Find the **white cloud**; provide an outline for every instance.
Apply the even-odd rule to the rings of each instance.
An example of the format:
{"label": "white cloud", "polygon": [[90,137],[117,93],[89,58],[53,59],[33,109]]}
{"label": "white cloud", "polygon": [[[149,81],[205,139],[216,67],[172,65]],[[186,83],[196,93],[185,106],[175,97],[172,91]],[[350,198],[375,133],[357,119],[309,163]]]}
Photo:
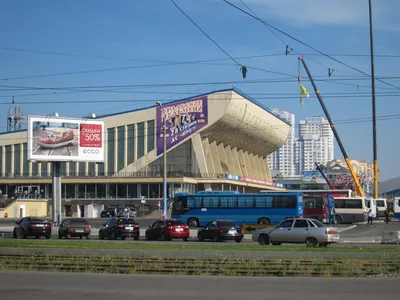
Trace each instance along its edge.
{"label": "white cloud", "polygon": [[[368,0],[242,0],[247,5],[261,17],[269,18],[273,17],[283,20],[287,23],[292,25],[306,27],[319,25],[348,26],[368,26],[369,22],[368,7]],[[373,15],[375,26],[378,28],[387,30],[399,27],[399,23],[395,17],[394,11],[399,11],[400,7],[400,1],[396,0],[373,0]],[[239,0],[234,3],[245,9],[241,4]],[[397,23],[395,27],[393,23]]]}

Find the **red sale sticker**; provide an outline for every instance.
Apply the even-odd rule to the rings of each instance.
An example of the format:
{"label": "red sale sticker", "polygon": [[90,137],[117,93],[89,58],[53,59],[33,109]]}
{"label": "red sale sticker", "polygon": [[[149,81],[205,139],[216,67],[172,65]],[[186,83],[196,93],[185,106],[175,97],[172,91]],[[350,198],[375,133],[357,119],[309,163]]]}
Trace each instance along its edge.
{"label": "red sale sticker", "polygon": [[80,146],[82,147],[101,148],[102,146],[102,126],[97,124],[81,124],[80,127]]}

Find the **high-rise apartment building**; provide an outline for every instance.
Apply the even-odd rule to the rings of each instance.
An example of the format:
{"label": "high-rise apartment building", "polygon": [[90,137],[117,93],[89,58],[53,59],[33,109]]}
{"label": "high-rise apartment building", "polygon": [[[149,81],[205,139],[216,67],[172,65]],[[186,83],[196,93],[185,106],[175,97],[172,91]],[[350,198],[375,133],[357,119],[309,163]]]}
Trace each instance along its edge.
{"label": "high-rise apartment building", "polygon": [[290,113],[286,111],[282,111],[277,109],[272,109],[273,113],[283,119],[287,121],[292,125],[290,131],[290,132],[285,144],[280,148],[268,156],[268,160],[270,168],[272,172],[277,173],[284,176],[292,176],[296,175],[296,167],[295,160],[296,144],[295,140],[296,138],[296,134],[295,115]]}
{"label": "high-rise apartment building", "polygon": [[328,121],[321,117],[310,117],[305,120],[300,120],[299,133],[299,139],[298,143],[299,151],[299,168],[300,172],[304,171],[313,170],[315,169],[315,163],[326,164],[334,158],[334,136]]}

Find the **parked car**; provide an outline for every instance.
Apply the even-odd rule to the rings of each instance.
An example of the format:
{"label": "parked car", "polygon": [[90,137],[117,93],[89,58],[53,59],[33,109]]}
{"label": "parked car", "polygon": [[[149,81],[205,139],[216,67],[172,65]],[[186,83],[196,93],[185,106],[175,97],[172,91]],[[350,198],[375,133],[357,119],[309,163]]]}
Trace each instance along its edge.
{"label": "parked car", "polygon": [[115,217],[115,210],[113,209],[106,209],[102,211],[100,215],[101,218],[108,218]]}
{"label": "parked car", "polygon": [[100,228],[99,233],[99,238],[102,239],[108,238],[111,239],[116,239],[120,238],[124,241],[127,237],[131,237],[135,240],[139,240],[140,234],[140,228],[138,223],[132,218],[111,218]]}
{"label": "parked car", "polygon": [[42,218],[36,217],[25,217],[16,222],[16,226],[14,227],[13,234],[14,238],[21,237],[25,239],[32,236],[39,238],[43,235],[46,239],[50,239],[52,226],[48,221]]}
{"label": "parked car", "polygon": [[63,237],[67,239],[73,237],[78,237],[82,239],[84,235],[88,240],[91,233],[91,226],[87,220],[83,218],[73,218],[69,219],[66,219],[60,224],[58,232],[59,238],[60,239],[64,238]]}
{"label": "parked car", "polygon": [[145,234],[146,240],[158,240],[169,241],[173,239],[182,239],[187,242],[190,234],[189,232],[189,228],[186,224],[179,220],[171,219],[165,220],[159,220],[154,223],[147,229]]}
{"label": "parked car", "polygon": [[314,219],[302,218],[298,218],[296,219],[287,219],[275,227],[256,230],[252,237],[253,241],[258,241],[260,245],[279,245],[282,243],[304,243],[308,246],[326,246],[332,243],[338,242],[340,237],[336,228],[328,227],[319,221]]}
{"label": "parked car", "polygon": [[244,236],[240,228],[234,221],[226,220],[216,220],[208,223],[205,227],[198,230],[198,241],[210,240],[214,240],[212,241],[217,242],[228,240],[235,240],[238,244],[242,241]]}

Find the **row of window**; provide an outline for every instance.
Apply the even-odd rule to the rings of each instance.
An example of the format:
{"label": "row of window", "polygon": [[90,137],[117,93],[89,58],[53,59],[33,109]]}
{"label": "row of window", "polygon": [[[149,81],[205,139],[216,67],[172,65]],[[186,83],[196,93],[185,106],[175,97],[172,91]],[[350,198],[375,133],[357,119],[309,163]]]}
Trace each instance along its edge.
{"label": "row of window", "polygon": [[186,207],[189,208],[297,208],[297,197],[293,196],[226,196],[183,196],[181,200],[186,200]]}
{"label": "row of window", "polygon": [[[117,172],[135,161],[135,152],[137,160],[155,148],[155,140],[156,136],[155,129],[155,120],[137,123],[119,127],[107,129],[107,173]],[[27,159],[27,143],[21,144],[15,144],[13,150],[11,145],[0,146],[0,177],[7,176],[12,173],[12,165],[14,162],[14,170],[13,175],[25,175],[29,174],[29,162]],[[86,163],[69,163],[69,174],[86,172]],[[47,174],[47,164],[41,164],[41,171],[37,163],[32,163],[31,172],[33,177],[42,174]],[[88,163],[88,173],[95,172],[95,163]],[[98,173],[104,173],[105,169],[103,164],[98,164]],[[61,172],[66,174],[66,163],[61,163]],[[135,148],[135,130],[136,128],[137,142]],[[125,164],[125,154],[128,157]],[[117,144],[117,149],[114,148]],[[21,150],[22,152],[22,160],[21,157]]]}

